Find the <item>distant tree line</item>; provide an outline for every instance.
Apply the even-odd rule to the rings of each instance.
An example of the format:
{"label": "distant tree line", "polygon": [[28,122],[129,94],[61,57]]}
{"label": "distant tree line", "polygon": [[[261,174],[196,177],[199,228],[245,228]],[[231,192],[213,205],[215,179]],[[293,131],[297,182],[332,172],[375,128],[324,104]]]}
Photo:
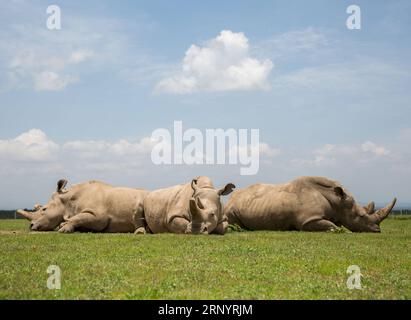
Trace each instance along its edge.
{"label": "distant tree line", "polygon": [[411,209],[400,209],[398,210],[393,210],[391,214],[396,215],[410,215],[411,213]]}
{"label": "distant tree line", "polygon": [[[16,214],[16,210],[0,210],[0,219],[25,219],[18,214]],[[34,211],[30,209],[25,209],[23,210],[30,211]]]}

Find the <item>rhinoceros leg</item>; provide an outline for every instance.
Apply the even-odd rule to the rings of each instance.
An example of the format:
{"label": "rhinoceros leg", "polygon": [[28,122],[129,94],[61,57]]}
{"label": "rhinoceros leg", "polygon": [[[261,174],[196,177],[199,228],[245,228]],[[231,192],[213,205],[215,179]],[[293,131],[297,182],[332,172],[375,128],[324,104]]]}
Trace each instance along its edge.
{"label": "rhinoceros leg", "polygon": [[225,221],[218,223],[218,225],[216,227],[212,232],[212,234],[216,234],[223,235],[225,234],[228,227],[228,222],[226,221]]}
{"label": "rhinoceros leg", "polygon": [[224,211],[225,214],[228,220],[228,224],[235,225],[237,225],[244,229],[248,229],[247,228],[244,224],[239,218],[239,215],[237,210],[232,207],[231,208]]}
{"label": "rhinoceros leg", "polygon": [[328,220],[321,219],[317,220],[312,220],[303,224],[301,230],[304,231],[330,231],[334,229],[334,230],[339,228],[335,225],[335,224]]}
{"label": "rhinoceros leg", "polygon": [[103,231],[107,227],[109,220],[107,216],[97,214],[92,211],[84,211],[68,219],[62,226],[58,231],[64,233],[70,233],[75,231],[75,230],[80,228],[92,231]]}
{"label": "rhinoceros leg", "polygon": [[134,234],[146,234],[148,230],[144,227],[142,226],[138,227],[134,232]]}
{"label": "rhinoceros leg", "polygon": [[147,232],[147,225],[144,216],[144,210],[142,204],[133,215],[133,219],[135,227],[134,235],[135,234],[146,234]]}
{"label": "rhinoceros leg", "polygon": [[168,230],[173,233],[190,233],[190,221],[182,217],[175,217],[168,223],[167,228]]}

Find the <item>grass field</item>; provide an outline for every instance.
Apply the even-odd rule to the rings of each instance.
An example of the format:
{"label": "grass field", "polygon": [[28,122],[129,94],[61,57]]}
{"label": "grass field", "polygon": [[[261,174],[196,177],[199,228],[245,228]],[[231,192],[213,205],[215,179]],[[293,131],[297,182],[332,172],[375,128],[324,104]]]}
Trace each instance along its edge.
{"label": "grass field", "polygon": [[[81,233],[69,234],[28,232],[28,222],[21,220],[0,220],[0,299],[411,299],[411,218],[390,218],[382,223],[382,234],[326,233],[285,232],[231,232],[223,236],[200,236],[167,234],[155,235],[111,234],[91,234]],[[347,269],[351,265],[359,265],[363,276],[361,290],[349,290],[346,285]],[[51,263],[61,267],[61,290],[49,290],[46,286],[48,275],[46,271]]]}

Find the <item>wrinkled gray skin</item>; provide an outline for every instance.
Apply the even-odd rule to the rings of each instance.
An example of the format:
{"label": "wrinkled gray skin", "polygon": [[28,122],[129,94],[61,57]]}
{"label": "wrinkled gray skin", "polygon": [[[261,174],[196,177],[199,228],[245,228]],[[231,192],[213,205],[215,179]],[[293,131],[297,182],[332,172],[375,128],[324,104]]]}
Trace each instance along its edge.
{"label": "wrinkled gray skin", "polygon": [[70,233],[75,231],[96,232],[127,233],[128,232],[145,233],[144,219],[143,214],[143,201],[144,197],[148,192],[140,189],[122,188],[114,187],[105,183],[96,181],[91,181],[74,185],[69,189],[65,189],[67,182],[66,180],[60,180],[57,185],[57,190],[53,193],[49,202],[45,206],[36,205],[33,213],[22,210],[16,211],[30,221],[30,229],[34,231],[51,231],[59,227],[59,232]]}
{"label": "wrinkled gray skin", "polygon": [[207,177],[202,176],[195,179],[190,183],[175,186],[150,192],[144,200],[144,216],[149,229],[153,233],[181,233],[224,234],[228,226],[227,220],[223,213],[222,205],[220,200],[220,196],[230,194],[235,186],[230,183],[218,190],[214,188],[211,180]]}
{"label": "wrinkled gray skin", "polygon": [[226,205],[224,213],[228,218],[230,224],[236,224],[244,228],[252,230],[291,230],[314,231],[329,231],[343,226],[354,232],[380,232],[379,223],[388,216],[395,204],[396,198],[385,208],[375,211],[373,202],[364,207],[357,204],[350,193],[343,188],[340,183],[321,177],[301,177],[288,183],[275,185],[267,184],[256,184],[234,192]]}

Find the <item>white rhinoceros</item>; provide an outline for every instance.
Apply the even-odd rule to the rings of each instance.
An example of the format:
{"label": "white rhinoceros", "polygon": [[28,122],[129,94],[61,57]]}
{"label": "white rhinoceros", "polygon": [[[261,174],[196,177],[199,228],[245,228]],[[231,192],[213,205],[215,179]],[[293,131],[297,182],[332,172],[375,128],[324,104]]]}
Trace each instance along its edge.
{"label": "white rhinoceros", "polygon": [[59,232],[67,233],[78,231],[107,232],[116,233],[125,233],[129,232],[144,233],[143,201],[144,197],[148,192],[142,189],[138,189],[115,187],[105,183],[97,181],[91,181],[73,185],[70,189],[65,189],[68,180],[59,180],[57,184],[57,190],[53,193],[49,202],[45,206],[36,205],[34,213],[23,210],[17,210],[18,213],[31,221],[30,229],[34,231],[53,231],[60,225]]}
{"label": "white rhinoceros", "polygon": [[215,189],[212,182],[208,177],[201,176],[188,183],[175,186],[150,192],[144,199],[144,214],[147,225],[152,233],[183,233],[224,234],[228,225],[227,220],[223,213],[222,205],[220,200],[220,196],[230,194],[235,186],[231,183],[229,183],[221,189]]}
{"label": "white rhinoceros", "polygon": [[364,207],[357,204],[351,194],[346,191],[340,183],[323,177],[301,177],[288,183],[275,185],[267,184],[255,184],[243,189],[239,189],[233,193],[226,206],[224,212],[230,224],[236,224],[244,228],[252,230],[292,230],[315,231],[327,231],[343,226],[354,232],[380,232],[380,222],[388,216],[395,204],[396,198],[385,208],[375,211],[373,202]]}

